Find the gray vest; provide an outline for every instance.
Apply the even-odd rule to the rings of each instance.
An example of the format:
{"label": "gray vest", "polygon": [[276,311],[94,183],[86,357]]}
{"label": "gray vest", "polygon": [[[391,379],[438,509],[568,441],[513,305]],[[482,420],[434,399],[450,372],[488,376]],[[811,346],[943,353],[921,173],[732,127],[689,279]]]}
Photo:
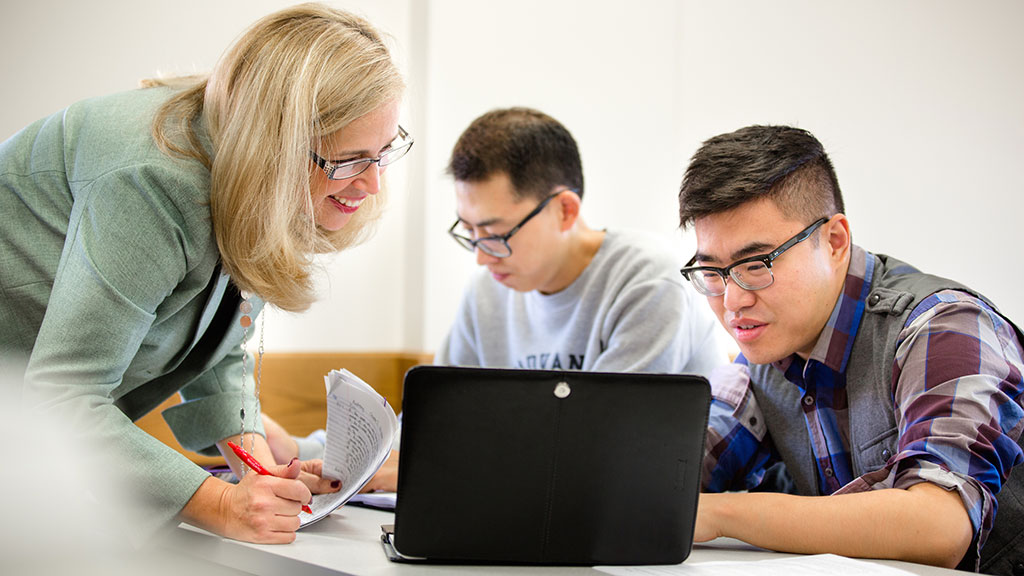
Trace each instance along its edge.
{"label": "gray vest", "polygon": [[[941,290],[950,289],[965,291],[983,299],[979,294],[955,282],[921,273],[912,267],[891,257],[877,254],[871,289],[851,352],[846,371],[851,459],[854,478],[881,468],[897,450],[898,433],[891,389],[893,362],[895,358],[897,338],[913,308],[926,297]],[[768,431],[800,495],[820,495],[817,469],[801,406],[803,398],[799,390],[771,365],[750,365],[752,389],[765,418]],[[995,525],[981,551],[981,572],[1024,576],[1024,470],[1017,468],[1000,490]],[[967,554],[960,569],[974,570],[973,554]],[[1018,338],[1024,344],[1024,334],[1014,325]]]}

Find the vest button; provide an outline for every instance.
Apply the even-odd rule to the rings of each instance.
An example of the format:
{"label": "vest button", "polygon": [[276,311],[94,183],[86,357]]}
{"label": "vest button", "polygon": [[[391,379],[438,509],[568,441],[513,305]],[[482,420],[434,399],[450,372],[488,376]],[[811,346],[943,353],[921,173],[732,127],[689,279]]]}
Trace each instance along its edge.
{"label": "vest button", "polygon": [[882,450],[881,454],[883,458],[887,461],[888,461],[892,454],[890,450],[886,448]]}
{"label": "vest button", "polygon": [[875,293],[870,296],[869,300],[869,304],[872,305],[876,305],[880,302],[881,298],[880,294]]}
{"label": "vest button", "polygon": [[803,399],[803,403],[807,406],[811,406],[814,402],[814,398],[810,395],[806,395]]}

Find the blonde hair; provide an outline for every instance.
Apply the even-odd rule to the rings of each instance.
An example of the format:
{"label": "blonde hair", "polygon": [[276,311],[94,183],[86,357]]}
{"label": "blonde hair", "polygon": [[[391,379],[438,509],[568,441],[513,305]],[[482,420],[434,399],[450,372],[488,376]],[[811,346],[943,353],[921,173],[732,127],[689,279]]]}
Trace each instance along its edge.
{"label": "blonde hair", "polygon": [[[211,170],[210,204],[213,226],[224,269],[238,287],[258,294],[263,300],[285,310],[302,311],[314,300],[311,272],[313,254],[339,251],[367,239],[384,206],[384,194],[370,195],[344,228],[333,232],[316,227],[310,188],[310,149],[321,150],[327,138],[360,117],[400,97],[405,85],[379,33],[365,20],[347,12],[312,3],[293,6],[258,20],[226,51],[208,78],[196,77],[145,81],[146,86],[162,85],[177,87],[181,90],[163,105],[153,122],[154,139],[166,153],[198,159]],[[212,143],[212,156],[204,149],[194,125],[202,120]]]}

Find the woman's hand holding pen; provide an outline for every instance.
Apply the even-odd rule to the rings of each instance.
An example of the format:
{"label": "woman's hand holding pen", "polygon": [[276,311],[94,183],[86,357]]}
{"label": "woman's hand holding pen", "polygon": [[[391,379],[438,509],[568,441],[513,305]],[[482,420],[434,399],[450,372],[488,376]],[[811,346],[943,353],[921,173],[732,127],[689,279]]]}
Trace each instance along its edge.
{"label": "woman's hand holding pen", "polygon": [[218,447],[235,473],[242,480],[237,484],[230,484],[212,477],[206,479],[183,510],[183,519],[195,525],[233,539],[259,543],[289,543],[295,539],[295,532],[300,526],[300,512],[312,499],[310,489],[299,478],[304,465],[296,458],[286,465],[273,465],[273,457],[265,439],[259,435],[247,435],[244,443],[251,447],[251,454],[239,446],[240,437],[236,436],[217,442]]}
{"label": "woman's hand holding pen", "polygon": [[238,484],[229,487],[222,497],[220,508],[225,520],[223,535],[235,539],[259,543],[288,543],[294,540],[296,531],[300,525],[300,514],[302,507],[312,500],[311,492],[304,483],[298,480],[301,470],[301,463],[296,459],[288,465],[270,465],[265,468],[273,475],[261,475],[253,471],[247,472]]}
{"label": "woman's hand holding pen", "polygon": [[212,476],[206,478],[182,510],[181,519],[193,525],[232,539],[258,543],[289,543],[295,540],[295,532],[300,526],[300,513],[302,506],[311,500],[311,492],[298,478],[302,465],[296,460],[288,465],[273,465],[266,468],[272,475],[261,475],[253,471],[246,474],[238,484],[231,484]]}
{"label": "woman's hand holding pen", "polygon": [[232,443],[240,441],[238,436],[218,442],[218,446],[234,472],[243,479],[237,484],[231,484],[213,477],[207,478],[182,510],[181,519],[196,526],[232,539],[258,543],[289,543],[295,540],[295,532],[301,525],[301,509],[312,500],[312,493],[335,492],[341,488],[340,483],[329,479],[322,478],[322,460],[300,461],[294,457],[288,464],[276,465],[265,439],[260,435],[246,436],[246,444],[251,446],[252,455]]}

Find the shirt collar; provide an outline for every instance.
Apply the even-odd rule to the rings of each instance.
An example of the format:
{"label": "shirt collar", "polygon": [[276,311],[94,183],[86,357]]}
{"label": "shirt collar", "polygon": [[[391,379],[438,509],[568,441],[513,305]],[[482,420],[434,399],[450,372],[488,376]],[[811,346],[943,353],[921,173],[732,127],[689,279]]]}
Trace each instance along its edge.
{"label": "shirt collar", "polygon": [[[875,264],[875,256],[856,245],[851,245],[851,257],[843,289],[824,328],[819,336],[808,360],[818,362],[839,373],[844,373],[865,306],[866,299],[870,291]],[[794,354],[774,363],[784,374],[792,363],[801,359]]]}

